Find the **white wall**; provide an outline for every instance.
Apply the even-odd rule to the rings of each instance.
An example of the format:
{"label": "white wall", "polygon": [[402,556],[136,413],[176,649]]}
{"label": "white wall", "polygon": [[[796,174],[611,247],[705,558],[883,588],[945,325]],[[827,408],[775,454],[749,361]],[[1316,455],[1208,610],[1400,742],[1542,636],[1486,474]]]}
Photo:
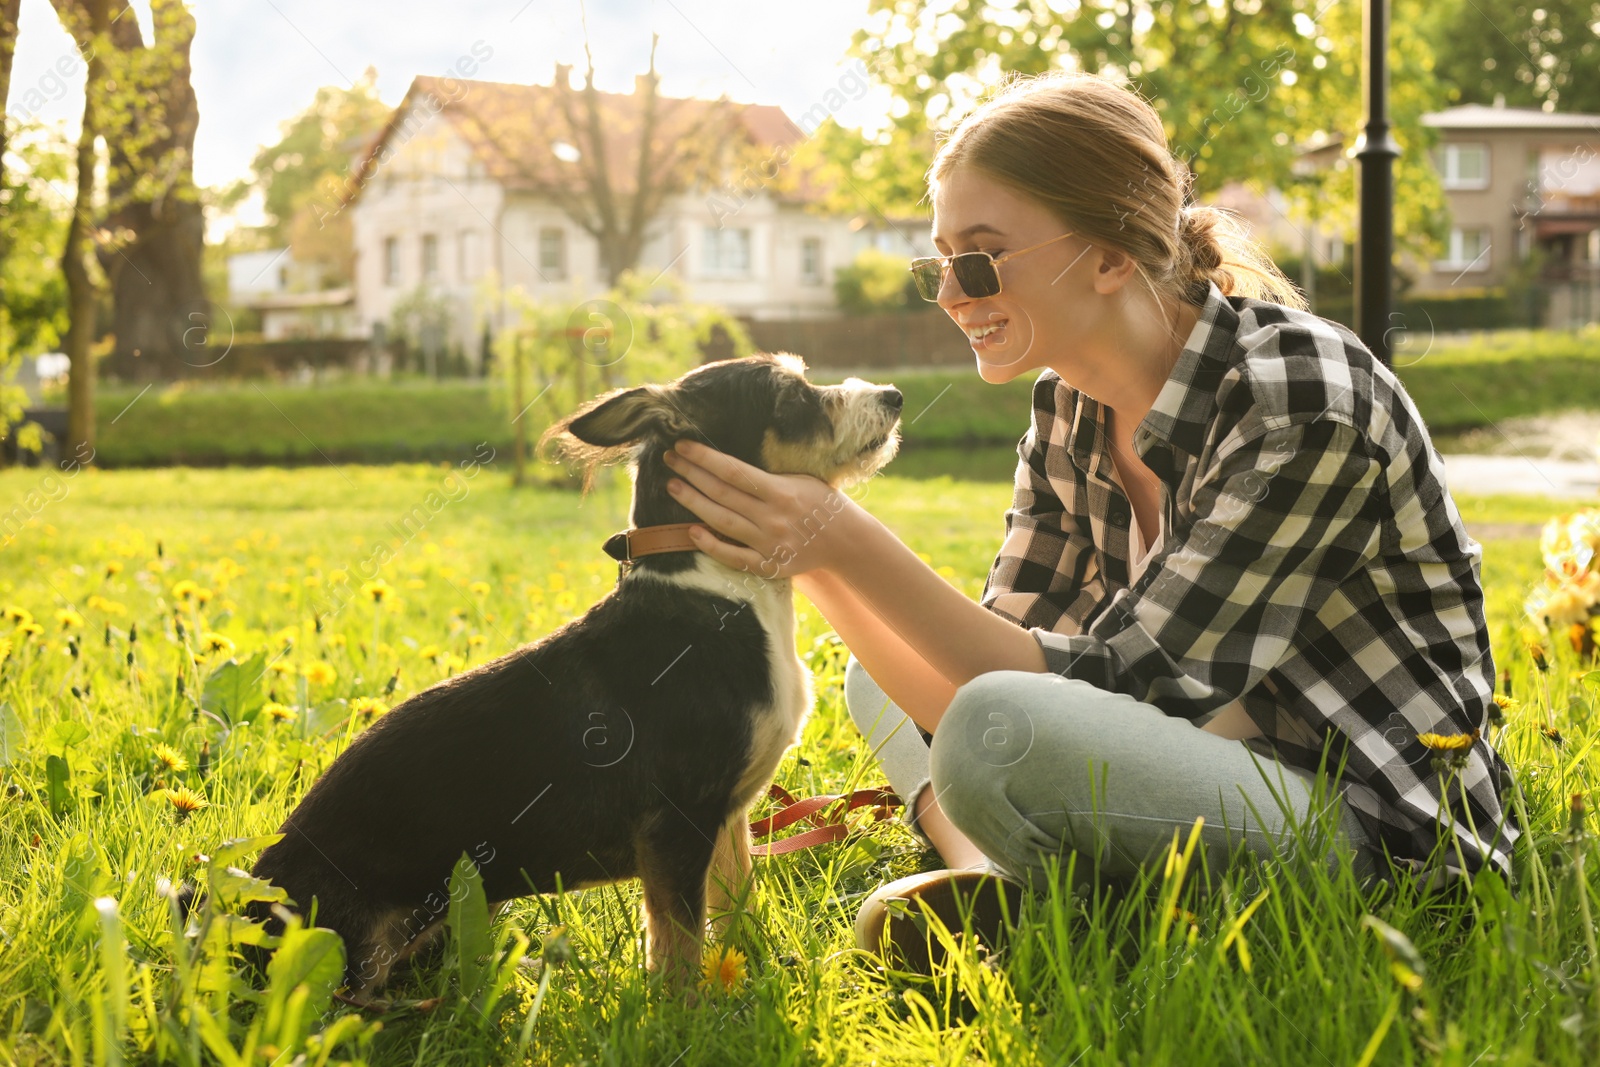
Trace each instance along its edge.
{"label": "white wall", "polygon": [[[471,149],[442,115],[430,114],[425,103],[401,121],[389,144],[389,156],[381,161],[358,201],[350,208],[356,257],[355,288],[360,329],[369,336],[374,322],[388,322],[394,303],[422,283],[423,237],[433,233],[438,241],[438,276],[431,284],[454,301],[452,337],[474,355],[483,329],[477,287],[495,267],[496,228],[503,228],[501,216],[504,198],[500,185],[483,177]],[[397,239],[400,271],[393,285],[385,278],[385,238]],[[476,263],[461,264],[460,244],[463,233],[476,234]]]}

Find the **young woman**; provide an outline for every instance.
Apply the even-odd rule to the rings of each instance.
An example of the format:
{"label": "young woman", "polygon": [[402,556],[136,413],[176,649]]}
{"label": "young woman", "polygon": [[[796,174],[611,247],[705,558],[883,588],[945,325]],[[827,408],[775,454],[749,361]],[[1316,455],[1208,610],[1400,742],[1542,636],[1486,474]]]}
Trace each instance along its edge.
{"label": "young woman", "polygon": [[[1123,877],[1155,859],[1201,817],[1206,848],[1274,854],[1325,807],[1338,843],[1367,872],[1383,858],[1507,868],[1514,832],[1501,807],[1503,764],[1482,735],[1494,679],[1479,579],[1480,547],[1466,535],[1423,423],[1397,379],[1346,328],[1315,317],[1270,261],[1215,210],[1184,203],[1188,176],[1169,151],[1157,112],[1132,92],[1094,76],[1017,79],[963,122],[941,147],[929,172],[934,242],[943,255],[912,266],[917,285],[967,333],[985,382],[1035,374],[1032,423],[1020,443],[1013,504],[980,604],[945,582],[881,523],[813,478],[771,475],[692,442],[676,448],[674,496],[737,546],[695,530],[700,549],[730,566],[793,576],[853,652],[846,701],[922,830],[953,869],[885,886],[864,907],[857,934],[875,944],[889,896],[941,900],[991,870],[1023,880],[1075,852],[1078,872]],[[1461,770],[1438,771],[1419,734],[1475,735]],[[820,534],[802,542],[796,532],[818,507],[838,512]]]}

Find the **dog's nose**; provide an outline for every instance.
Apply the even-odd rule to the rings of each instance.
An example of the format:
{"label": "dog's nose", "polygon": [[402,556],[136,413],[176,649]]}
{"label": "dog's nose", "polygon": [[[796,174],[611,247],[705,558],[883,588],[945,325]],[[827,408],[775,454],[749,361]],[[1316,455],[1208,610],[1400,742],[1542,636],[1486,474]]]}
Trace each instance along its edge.
{"label": "dog's nose", "polygon": [[889,386],[880,396],[885,406],[891,410],[897,412],[901,410],[903,406],[903,397],[899,390]]}

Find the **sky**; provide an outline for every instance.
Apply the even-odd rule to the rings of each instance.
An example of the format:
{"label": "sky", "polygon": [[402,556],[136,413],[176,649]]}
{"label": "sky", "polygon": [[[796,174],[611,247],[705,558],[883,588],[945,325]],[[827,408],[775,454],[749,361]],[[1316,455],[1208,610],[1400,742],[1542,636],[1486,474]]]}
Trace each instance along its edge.
{"label": "sky", "polygon": [[[518,83],[551,83],[557,61],[582,69],[584,33],[579,0],[190,0],[198,24],[192,54],[193,80],[201,115],[195,150],[195,181],[206,187],[246,176],[257,147],[277,140],[279,125],[309,105],[319,85],[351,85],[369,65],[376,68],[381,99],[397,104],[415,75],[442,75],[463,57],[484,56],[475,78]],[[718,97],[781,106],[797,118],[847,77],[851,36],[867,20],[865,0],[587,0],[587,20],[598,85],[604,90],[631,91],[634,75],[647,70],[651,33],[660,33],[657,63],[665,95]],[[82,110],[83,64],[47,0],[23,0],[7,111],[15,117],[61,124],[74,137]],[[889,101],[877,88],[834,113],[843,125],[872,127],[881,121]],[[149,40],[149,0],[136,0],[134,7]]]}

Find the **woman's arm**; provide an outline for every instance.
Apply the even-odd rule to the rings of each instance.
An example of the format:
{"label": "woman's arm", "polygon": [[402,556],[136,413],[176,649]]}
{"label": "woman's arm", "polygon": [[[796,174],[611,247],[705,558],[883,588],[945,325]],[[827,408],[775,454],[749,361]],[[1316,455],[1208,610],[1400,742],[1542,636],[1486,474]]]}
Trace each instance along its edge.
{"label": "woman's arm", "polygon": [[943,579],[870,514],[836,490],[809,476],[773,475],[695,442],[680,442],[667,464],[685,480],[668,483],[673,496],[708,524],[743,545],[731,545],[697,528],[690,532],[698,548],[724,564],[768,577],[790,576],[821,569],[851,591],[861,610],[874,616],[953,687],[991,670],[1045,670],[1044,653],[1028,630],[983,608]]}
{"label": "woman's arm", "polygon": [[796,588],[813,602],[875,682],[918,725],[931,733],[954,694],[957,687],[934,668],[863,601],[858,591],[831,571],[816,570],[796,577]]}

